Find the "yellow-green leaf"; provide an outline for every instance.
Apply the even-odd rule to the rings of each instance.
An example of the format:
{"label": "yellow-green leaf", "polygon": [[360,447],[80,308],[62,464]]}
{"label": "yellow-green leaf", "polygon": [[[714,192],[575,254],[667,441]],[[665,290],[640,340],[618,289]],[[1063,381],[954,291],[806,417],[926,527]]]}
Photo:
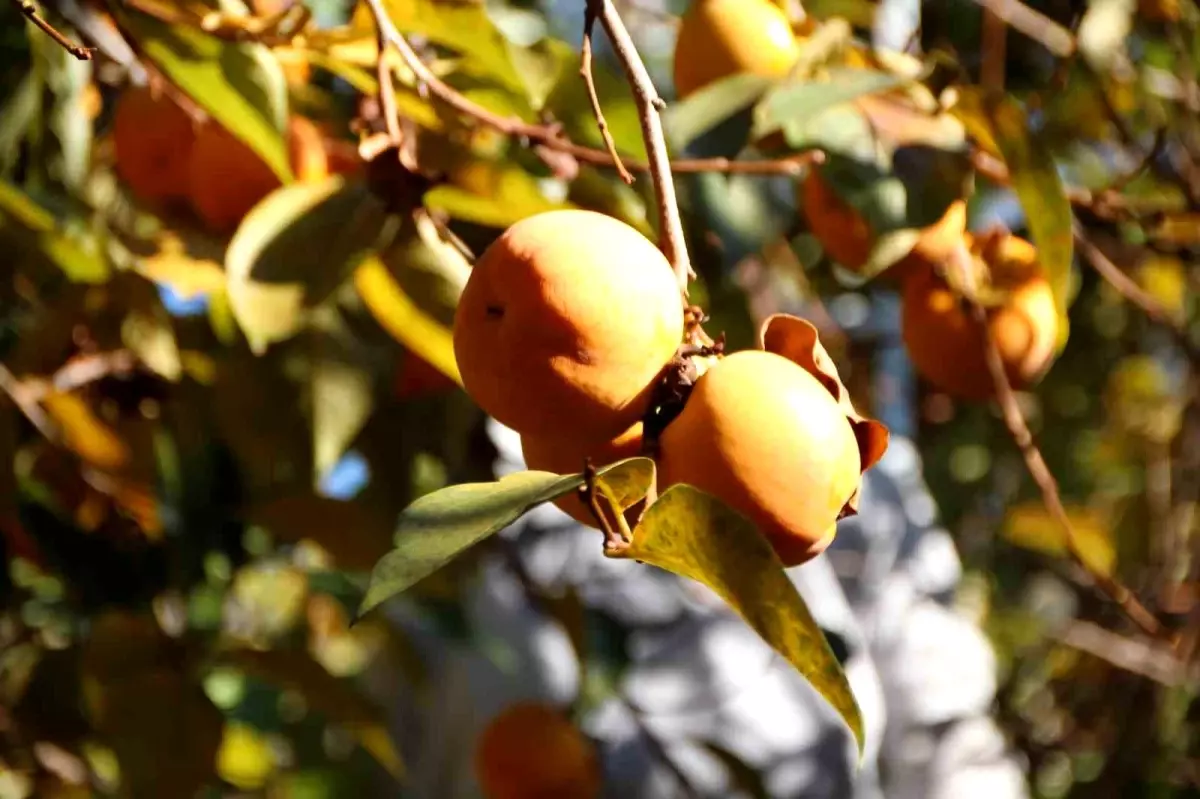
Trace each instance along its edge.
{"label": "yellow-green leaf", "polygon": [[[1007,515],[1002,530],[1004,538],[1016,546],[1056,557],[1066,557],[1069,553],[1065,528],[1040,502],[1031,502],[1012,508]],[[1111,528],[1103,515],[1090,508],[1076,507],[1065,509],[1075,536],[1080,556],[1097,574],[1112,575],[1116,562],[1116,551]]]}
{"label": "yellow-green leaf", "polygon": [[443,184],[428,191],[424,197],[426,207],[443,211],[456,219],[503,229],[524,218],[542,212],[573,207],[570,203],[555,202],[546,197],[533,176],[515,165],[481,161],[472,163],[462,168],[457,182],[464,185]]}
{"label": "yellow-green leaf", "polygon": [[[451,486],[421,497],[401,513],[396,534],[395,549],[378,562],[372,574],[369,588],[359,610],[359,617],[439,569],[460,553],[506,527],[532,508],[576,490],[584,484],[583,474],[565,476],[539,471],[523,471],[488,483],[470,483]],[[624,507],[646,495],[654,481],[654,464],[650,458],[634,457],[597,470],[597,476]]]}
{"label": "yellow-green leaf", "polygon": [[174,83],[224,127],[259,155],[285,184],[293,179],[284,132],[287,116],[287,87],[281,66],[265,46],[255,43],[226,41],[185,25],[171,25],[121,3],[108,5],[121,28],[132,36],[141,52]]}
{"label": "yellow-green leaf", "polygon": [[650,506],[633,534],[633,543],[622,556],[642,561],[705,584],[729,604],[767,643],[783,656],[840,714],[862,748],[865,734],[860,711],[843,670],[817,624],[771,546],[753,524],[714,497],[690,485],[678,484],[668,489]]}
{"label": "yellow-green leaf", "polygon": [[679,150],[685,149],[697,138],[717,125],[758,101],[775,80],[769,77],[750,73],[739,73],[726,77],[707,85],[686,98],[670,105],[664,114],[664,125],[672,146]]}
{"label": "yellow-green leaf", "polygon": [[253,350],[261,354],[270,344],[289,338],[303,326],[307,310],[325,299],[363,258],[384,240],[389,228],[387,210],[364,183],[333,176],[319,183],[298,183],[276,189],[247,214],[225,252],[230,305]]}
{"label": "yellow-green leaf", "polygon": [[1065,345],[1069,334],[1068,307],[1072,282],[1073,248],[1072,210],[1052,154],[1032,132],[1025,111],[1015,100],[1006,97],[990,99],[986,105],[994,137],[1007,165],[1012,186],[1022,205],[1033,244],[1037,247],[1040,261],[1050,283],[1059,312],[1059,348]]}
{"label": "yellow-green leaf", "polygon": [[828,109],[867,95],[895,88],[908,82],[908,77],[870,70],[845,68],[830,70],[830,80],[821,82],[805,81],[801,82],[793,81],[782,82],[767,91],[754,110],[754,124],[751,136],[757,139],[779,130],[793,120],[810,118]]}
{"label": "yellow-green leaf", "polygon": [[354,274],[354,284],[365,305],[375,319],[390,335],[424,360],[461,385],[462,381],[453,352],[453,340],[451,331],[418,306],[404,290],[379,257],[372,257],[358,267]]}
{"label": "yellow-green leaf", "polygon": [[0,181],[0,237],[5,233],[5,228],[12,224],[21,230],[17,232],[33,236],[37,246],[48,260],[60,269],[72,281],[92,284],[105,283],[112,272],[100,249],[93,241],[74,239],[61,230],[53,215],[13,185],[5,181]]}

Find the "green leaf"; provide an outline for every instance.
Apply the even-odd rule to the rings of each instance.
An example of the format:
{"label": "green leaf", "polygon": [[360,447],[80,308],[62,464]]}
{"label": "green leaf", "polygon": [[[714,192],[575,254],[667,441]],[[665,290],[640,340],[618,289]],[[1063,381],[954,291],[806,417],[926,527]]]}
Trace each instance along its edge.
{"label": "green leaf", "polygon": [[236,137],[257,153],[285,184],[293,179],[284,133],[287,117],[287,86],[280,64],[264,45],[222,40],[191,27],[168,24],[119,2],[108,5],[120,27],[130,34],[143,54],[168,78]]}
{"label": "green leaf", "polygon": [[860,711],[840,664],[770,544],[752,523],[716,498],[690,485],[678,484],[668,489],[651,505],[634,531],[632,544],[621,556],[642,561],[703,583],[724,599],[755,631],[809,681],[843,718],[862,749],[865,734]]}
{"label": "green leaf", "polygon": [[385,713],[360,693],[350,681],[336,677],[305,653],[299,651],[238,649],[223,653],[218,660],[219,665],[231,666],[281,689],[294,690],[303,696],[308,706],[325,716],[329,721],[342,726],[397,780],[404,778],[405,764],[388,730]]}
{"label": "green leaf", "polygon": [[1012,187],[1022,205],[1033,244],[1037,247],[1039,260],[1050,283],[1059,313],[1059,348],[1064,347],[1069,335],[1068,311],[1073,274],[1073,249],[1072,210],[1051,151],[1032,133],[1026,113],[1015,100],[1006,97],[989,100],[986,105],[994,137],[1008,168]]}
{"label": "green leaf", "polygon": [[[585,484],[583,474],[564,476],[538,471],[526,471],[510,475],[493,482],[459,484],[431,493],[415,501],[401,514],[396,535],[396,548],[377,564],[358,614],[360,618],[370,610],[436,571],[463,551],[506,527],[532,508],[576,490]],[[625,504],[631,497],[644,498],[654,480],[654,464],[650,458],[634,457],[597,470],[597,477]]]}
{"label": "green leaf", "polygon": [[747,73],[728,76],[708,85],[681,101],[671,105],[664,114],[664,126],[673,147],[681,151],[703,134],[725,120],[758,101],[774,82],[773,78]]}
{"label": "green leaf", "polygon": [[320,183],[291,184],[275,190],[249,212],[234,235],[226,252],[228,294],[232,309],[254,352],[260,355],[270,344],[289,338],[304,325],[307,310],[324,300],[362,259],[385,239],[390,223],[384,206],[361,181],[348,182],[336,175]]}
{"label": "green leaf", "polygon": [[91,284],[106,283],[111,273],[110,268],[94,238],[78,238],[67,235],[50,212],[40,206],[15,186],[5,181],[0,181],[0,235],[11,223],[20,229],[16,233],[32,235],[34,244],[48,260],[61,270],[72,281]]}
{"label": "green leaf", "polygon": [[874,94],[895,88],[909,82],[908,77],[869,70],[844,68],[830,71],[830,80],[821,82],[783,82],[768,90],[754,109],[754,123],[751,136],[758,139],[781,129],[794,120],[802,120],[865,95]]}

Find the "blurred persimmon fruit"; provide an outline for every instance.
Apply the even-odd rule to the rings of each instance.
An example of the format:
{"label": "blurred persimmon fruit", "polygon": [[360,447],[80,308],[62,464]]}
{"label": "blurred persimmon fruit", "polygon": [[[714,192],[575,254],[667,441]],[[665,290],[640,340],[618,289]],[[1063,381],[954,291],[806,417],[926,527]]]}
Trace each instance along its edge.
{"label": "blurred persimmon fruit", "polygon": [[[1038,260],[1037,250],[1029,241],[1002,231],[980,236],[965,235],[964,242],[981,267],[991,289],[1002,297],[997,305],[987,308],[987,331],[996,343],[1007,377],[1014,388],[1021,389],[1039,380],[1055,356],[1058,334],[1058,313],[1051,286]],[[902,329],[905,346],[918,373],[934,387],[954,397],[971,401],[985,401],[995,396],[994,384],[986,361],[984,331],[949,284],[938,273],[933,261],[916,257],[905,281],[902,303]]]}
{"label": "blurred persimmon fruit", "polygon": [[[814,167],[801,183],[801,194],[798,204],[802,206],[810,230],[831,258],[847,269],[859,270],[866,266],[877,241],[877,235],[863,215],[839,195],[835,188]],[[966,203],[962,200],[955,200],[938,221],[922,230],[911,251],[934,261],[945,258],[962,239],[966,228]],[[902,259],[885,271],[899,279],[908,263]]]}
{"label": "blurred persimmon fruit", "polygon": [[189,158],[195,137],[194,123],[191,117],[164,93],[154,91],[147,86],[131,86],[121,93],[116,103],[112,126],[112,139],[116,173],[138,200],[151,205],[187,199]]}
{"label": "blurred persimmon fruit", "polygon": [[716,81],[736,73],[748,73],[770,77],[782,77],[791,69],[799,54],[799,46],[787,17],[777,5],[769,0],[694,0],[683,15],[674,52],[673,72],[676,91],[681,99]]}
{"label": "blurred persimmon fruit", "polygon": [[492,719],[481,733],[476,743],[473,761],[475,776],[485,799],[548,799],[555,796],[564,799],[593,799],[599,795],[602,781],[599,758],[594,745],[565,715],[555,708],[539,702],[526,701],[511,705]]}

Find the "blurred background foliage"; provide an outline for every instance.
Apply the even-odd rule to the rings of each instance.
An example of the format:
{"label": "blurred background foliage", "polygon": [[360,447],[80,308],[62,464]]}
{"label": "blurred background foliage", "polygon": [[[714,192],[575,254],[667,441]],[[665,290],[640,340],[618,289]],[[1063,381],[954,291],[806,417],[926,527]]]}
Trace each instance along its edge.
{"label": "blurred background foliage", "polygon": [[[99,48],[94,61],[78,61],[22,18],[15,3],[0,4],[0,512],[0,797],[265,795],[271,798],[403,794],[405,739],[388,717],[389,697],[419,694],[428,678],[419,649],[381,614],[349,627],[371,565],[390,548],[393,518],[414,498],[450,483],[491,477],[493,454],[480,414],[456,386],[448,329],[469,262],[444,230],[477,254],[512,221],[554,207],[600,209],[652,234],[654,214],[648,179],[626,187],[610,169],[566,159],[450,113],[398,69],[396,101],[425,177],[367,175],[356,146],[379,129],[374,25],[351,0],[185,2],[60,0],[44,10],[64,33]],[[1200,483],[1195,284],[1200,277],[1200,14],[1192,0],[1043,0],[1028,4],[1069,31],[1071,51],[1013,32],[1001,57],[1008,98],[1057,167],[1085,234],[1170,316],[1172,326],[1154,322],[1077,255],[1059,270],[1069,301],[1070,338],[1047,378],[1020,397],[1092,561],[1120,576],[1151,608],[1178,623],[1190,652],[1200,628],[1194,512]],[[1195,670],[1131,634],[1064,553],[1063,541],[993,406],[960,404],[915,379],[901,352],[893,286],[859,280],[824,257],[797,209],[794,177],[686,173],[677,176],[699,282],[694,294],[735,347],[751,345],[755,319],[779,309],[815,318],[860,405],[918,443],[941,519],[956,537],[967,571],[959,600],[990,633],[1004,668],[997,710],[1040,796],[1191,796],[1200,782]],[[388,1],[390,15],[452,87],[489,110],[533,122],[555,120],[575,143],[603,146],[578,71],[579,3]],[[119,173],[118,149],[160,147],[167,113],[152,104],[118,137],[119,101],[145,86],[181,107],[194,125],[229,128],[213,157],[158,193]],[[960,0],[922,6],[923,84],[970,99],[988,51],[980,4]],[[497,540],[440,571],[397,601],[446,638],[486,649],[486,635],[465,625],[458,609],[478,558],[505,546]],[[676,22],[685,1],[618,3],[666,97]],[[746,118],[690,120],[676,105],[667,115],[676,148],[697,156],[745,154]],[[606,116],[622,154],[644,158],[635,109],[619,69],[602,48],[595,78]],[[568,596],[553,603],[586,659],[620,667],[620,633],[578,613]],[[969,210],[974,229],[999,223],[1032,236],[1013,190],[978,175]],[[812,0],[804,31],[846,23],[859,44],[869,38],[880,8],[866,0]],[[788,148],[830,141],[849,127],[832,116],[824,124],[782,125]],[[990,150],[965,100],[959,115],[978,148]],[[306,139],[291,131],[296,116],[312,124]],[[248,199],[229,186],[262,184]]]}

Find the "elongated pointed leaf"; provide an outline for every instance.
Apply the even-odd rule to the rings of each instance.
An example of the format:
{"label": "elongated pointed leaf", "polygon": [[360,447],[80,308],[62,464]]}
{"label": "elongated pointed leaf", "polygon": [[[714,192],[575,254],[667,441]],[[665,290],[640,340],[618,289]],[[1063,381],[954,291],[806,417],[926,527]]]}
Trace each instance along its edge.
{"label": "elongated pointed leaf", "polygon": [[861,714],[844,673],[826,639],[769,543],[750,522],[714,497],[690,485],[678,484],[665,491],[645,514],[634,533],[632,545],[623,556],[639,560],[705,584],[719,595],[770,645],[801,673],[844,719],[862,749],[865,737]]}
{"label": "elongated pointed leaf", "polygon": [[[372,574],[369,588],[359,610],[359,617],[389,598],[405,590],[443,566],[460,553],[506,527],[532,508],[577,490],[585,483],[582,474],[564,476],[538,471],[523,471],[493,482],[460,484],[437,491],[418,499],[401,514],[396,535],[396,548],[378,562]],[[645,496],[654,480],[654,464],[650,458],[634,457],[597,470],[598,478],[618,497]]]}
{"label": "elongated pointed leaf", "polygon": [[94,240],[70,237],[62,230],[52,214],[15,186],[0,180],[0,233],[6,233],[6,228],[13,227],[16,235],[29,237],[44,257],[62,271],[72,281],[91,284],[104,283],[110,278],[111,270],[99,246]]}
{"label": "elongated pointed leaf", "polygon": [[1052,154],[1032,132],[1024,109],[1009,97],[988,101],[986,106],[994,137],[1008,168],[1012,186],[1022,205],[1032,241],[1038,249],[1039,260],[1049,280],[1059,312],[1059,349],[1065,344],[1069,335],[1068,308],[1072,279],[1073,255],[1072,210]]}
{"label": "elongated pointed leaf", "polygon": [[840,69],[832,72],[830,81],[824,82],[784,82],[768,90],[755,108],[752,137],[757,139],[779,130],[792,121],[810,118],[826,110],[866,95],[873,94],[895,88],[909,81],[908,77],[869,70],[855,69]]}
{"label": "elongated pointed leaf", "polygon": [[384,238],[389,225],[385,207],[363,183],[334,176],[319,183],[297,183],[277,189],[247,214],[225,252],[229,299],[235,315],[254,351],[261,353],[269,344],[288,338],[302,327],[305,311],[323,300]]}
{"label": "elongated pointed leaf", "polygon": [[290,181],[293,177],[283,133],[287,117],[287,86],[280,65],[265,46],[248,42],[227,41],[183,25],[171,25],[119,2],[108,5],[121,28],[131,34],[141,52],[174,83],[224,127],[258,154],[283,183]]}
{"label": "elongated pointed leaf", "polygon": [[774,82],[773,78],[747,73],[728,76],[710,84],[679,102],[672,104],[665,113],[664,125],[674,148],[684,149],[700,136],[720,123],[758,101]]}

